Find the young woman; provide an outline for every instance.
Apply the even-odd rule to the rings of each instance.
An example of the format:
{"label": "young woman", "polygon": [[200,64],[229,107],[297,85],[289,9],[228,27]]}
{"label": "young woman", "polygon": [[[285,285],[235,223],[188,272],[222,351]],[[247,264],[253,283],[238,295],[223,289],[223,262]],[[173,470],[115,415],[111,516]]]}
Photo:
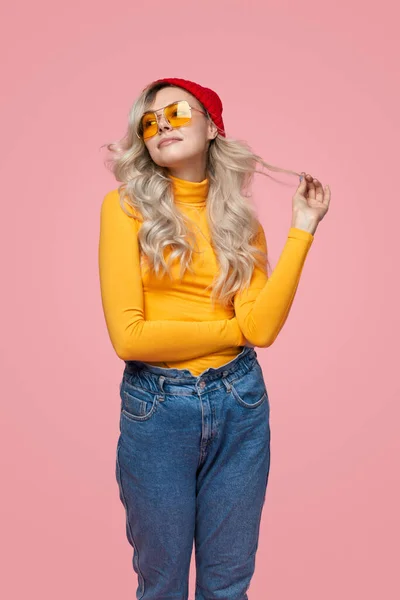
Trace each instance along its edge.
{"label": "young woman", "polygon": [[126,535],[133,549],[133,567],[138,577],[137,600],[187,600],[189,572],[193,541],[195,545],[196,573],[195,600],[245,600],[253,572],[270,465],[269,397],[254,347],[270,347],[286,321],[318,223],[328,211],[331,190],[305,172],[293,198],[291,227],[277,266],[269,277],[265,234],[248,193],[258,163],[276,171],[300,174],[268,165],[243,142],[225,137],[221,100],[215,92],[187,79],[161,79],[148,85],[132,105],[126,137],[106,147],[114,154],[110,165],[120,186],[106,195],[101,206],[99,265],[102,302],[109,336],[116,354],[126,363],[120,387],[121,408],[120,429],[116,455],[116,474],[120,497],[126,512]]}

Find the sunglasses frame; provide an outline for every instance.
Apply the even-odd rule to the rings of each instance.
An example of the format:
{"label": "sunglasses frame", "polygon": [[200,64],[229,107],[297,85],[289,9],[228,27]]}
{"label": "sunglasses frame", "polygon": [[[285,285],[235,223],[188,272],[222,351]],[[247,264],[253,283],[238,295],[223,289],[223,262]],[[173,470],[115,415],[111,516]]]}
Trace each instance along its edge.
{"label": "sunglasses frame", "polygon": [[[158,125],[159,125],[158,117],[157,113],[162,111],[165,119],[175,130],[177,127],[173,127],[167,118],[165,113],[165,109],[171,106],[180,102],[184,102],[189,108],[189,112],[190,120],[189,122],[179,126],[180,127],[186,126],[190,124],[192,117],[192,110],[199,112],[207,117],[207,114],[201,110],[195,107],[191,106],[187,100],[179,100],[170,103],[166,106],[162,107],[156,111],[149,110],[144,112],[141,118],[140,123],[143,117],[148,114],[154,114]],[[136,131],[136,136],[144,142],[143,136]],[[150,139],[156,135],[157,135],[158,129],[156,133],[145,139]]]}

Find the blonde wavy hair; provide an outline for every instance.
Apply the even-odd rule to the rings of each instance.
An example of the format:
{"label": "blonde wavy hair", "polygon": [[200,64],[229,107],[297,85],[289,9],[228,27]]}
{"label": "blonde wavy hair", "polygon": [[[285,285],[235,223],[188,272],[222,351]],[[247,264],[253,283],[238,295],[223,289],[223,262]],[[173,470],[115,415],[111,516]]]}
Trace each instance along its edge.
{"label": "blonde wavy hair", "polygon": [[[251,202],[250,190],[255,172],[270,176],[257,168],[258,164],[270,170],[300,176],[297,172],[273,166],[254,153],[245,141],[224,137],[219,134],[209,142],[206,170],[209,186],[206,208],[212,244],[220,270],[211,284],[211,301],[214,308],[216,300],[224,307],[232,305],[235,294],[249,287],[255,263],[269,276],[271,269],[267,252],[262,252],[251,243],[257,241],[257,235],[261,235],[257,213]],[[166,82],[149,85],[135,100],[129,112],[127,132],[120,140],[105,145],[111,154],[105,161],[105,166],[111,170],[117,181],[122,182],[118,188],[121,207],[127,215],[142,222],[138,235],[140,251],[145,255],[148,266],[159,278],[167,274],[171,277],[171,263],[178,258],[181,266],[180,277],[188,270],[193,272],[191,267],[193,247],[189,240],[195,241],[195,236],[186,224],[186,217],[177,208],[174,202],[172,181],[169,177],[167,168],[158,166],[151,157],[144,143],[136,135],[143,112],[148,110],[160,88],[172,85]],[[168,263],[165,261],[164,252],[168,246],[171,250]],[[125,202],[134,209],[136,215],[126,210]],[[208,119],[212,119],[205,107],[200,103]]]}

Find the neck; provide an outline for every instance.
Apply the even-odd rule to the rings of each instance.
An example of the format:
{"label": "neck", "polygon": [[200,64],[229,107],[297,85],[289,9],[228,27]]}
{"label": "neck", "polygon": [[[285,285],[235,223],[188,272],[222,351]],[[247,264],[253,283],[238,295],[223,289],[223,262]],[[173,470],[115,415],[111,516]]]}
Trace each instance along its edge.
{"label": "neck", "polygon": [[182,165],[178,165],[168,168],[169,174],[179,179],[184,180],[191,182],[203,182],[207,175],[206,172],[206,167],[205,159],[200,161],[196,160],[196,164],[190,164],[189,160]]}

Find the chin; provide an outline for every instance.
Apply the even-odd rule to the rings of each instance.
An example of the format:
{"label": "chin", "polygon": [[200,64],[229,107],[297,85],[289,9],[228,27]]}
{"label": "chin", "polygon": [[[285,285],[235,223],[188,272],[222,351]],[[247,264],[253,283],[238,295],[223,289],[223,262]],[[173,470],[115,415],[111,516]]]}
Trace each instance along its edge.
{"label": "chin", "polygon": [[163,149],[161,148],[161,152],[159,152],[157,157],[153,157],[154,162],[160,166],[165,167],[175,167],[194,159],[198,156],[198,153],[190,153],[181,151],[177,152],[169,152],[165,152],[165,156],[161,156]]}

